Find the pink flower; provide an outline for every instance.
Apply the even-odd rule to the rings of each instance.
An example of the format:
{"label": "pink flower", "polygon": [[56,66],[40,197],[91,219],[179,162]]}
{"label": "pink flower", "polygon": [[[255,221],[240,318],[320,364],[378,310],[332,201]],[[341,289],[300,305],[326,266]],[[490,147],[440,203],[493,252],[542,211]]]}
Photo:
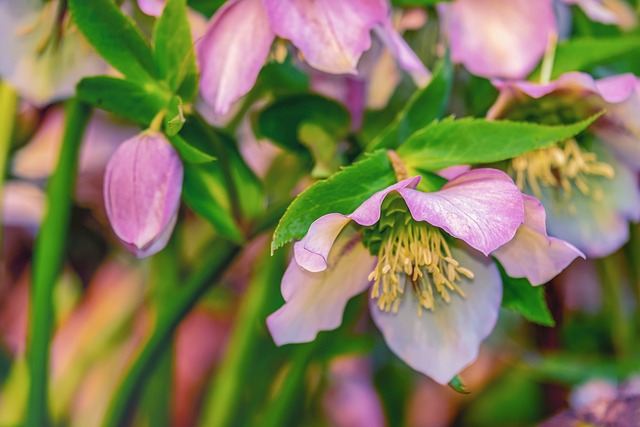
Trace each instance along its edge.
{"label": "pink flower", "polygon": [[201,73],[201,90],[204,100],[213,107],[216,114],[226,114],[232,103],[248,92],[253,86],[260,71],[268,56],[276,36],[289,40],[298,49],[308,64],[318,70],[334,74],[357,74],[356,66],[363,52],[371,47],[371,30],[390,48],[402,66],[417,76],[428,76],[428,71],[399,35],[394,30],[389,19],[390,9],[385,0],[354,0],[347,2],[340,0],[230,0],[211,19],[207,32],[197,45],[197,52]]}
{"label": "pink flower", "polygon": [[183,166],[178,154],[166,138],[159,132],[147,131],[124,142],[115,153],[106,168],[104,187],[105,206],[110,223],[115,233],[131,252],[140,258],[147,257],[162,250],[170,238],[177,219],[183,176]]}
{"label": "pink flower", "polygon": [[508,0],[456,0],[451,3],[438,4],[438,9],[445,33],[449,39],[452,62],[463,64],[471,73],[488,78],[497,77],[511,79],[521,79],[531,72],[543,55],[550,35],[557,32],[553,8],[553,0]]}
{"label": "pink flower", "polygon": [[[293,247],[295,255],[283,278],[282,291],[286,304],[266,320],[275,342],[279,345],[313,340],[319,331],[333,329],[339,326],[345,305],[352,296],[371,288],[370,312],[392,350],[410,366],[444,384],[476,358],[480,344],[494,328],[501,302],[502,289],[499,271],[488,255],[507,244],[511,246],[495,254],[508,270],[529,278],[534,284],[553,276],[581,253],[570,245],[547,237],[544,228],[540,229],[540,206],[527,202],[507,174],[493,169],[477,169],[462,174],[434,193],[424,193],[415,189],[420,177],[407,179],[373,195],[349,215],[335,213],[322,216],[311,225],[306,236]],[[557,261],[544,260],[545,249],[550,248]],[[467,244],[456,246],[452,237]],[[522,268],[511,263],[531,264]],[[523,253],[535,253],[532,258]]]}
{"label": "pink flower", "polygon": [[518,120],[526,119],[551,124],[570,122],[602,110],[607,112],[589,127],[587,134],[542,150],[537,150],[513,160],[511,170],[522,190],[539,198],[549,214],[547,225],[550,233],[575,245],[589,257],[602,257],[614,252],[628,240],[628,222],[640,220],[640,191],[635,173],[640,169],[640,129],[637,118],[640,113],[640,89],[637,78],[630,73],[597,80],[585,73],[572,72],[563,75],[546,85],[523,81],[513,82],[493,82],[501,94],[487,114],[490,119],[504,118]]}

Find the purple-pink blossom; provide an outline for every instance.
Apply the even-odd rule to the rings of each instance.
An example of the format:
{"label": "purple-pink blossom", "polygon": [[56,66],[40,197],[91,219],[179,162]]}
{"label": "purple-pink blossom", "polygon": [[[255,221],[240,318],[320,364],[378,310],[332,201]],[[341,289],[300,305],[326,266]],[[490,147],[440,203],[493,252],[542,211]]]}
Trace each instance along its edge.
{"label": "purple-pink blossom", "polygon": [[218,10],[211,20],[205,35],[197,44],[197,54],[201,72],[201,90],[203,99],[212,106],[216,114],[225,114],[233,103],[252,88],[262,67],[267,59],[276,36],[291,41],[308,64],[318,70],[333,74],[357,74],[357,65],[362,54],[372,46],[372,30],[394,54],[401,66],[411,72],[419,83],[425,84],[429,72],[391,25],[390,16],[391,10],[386,0],[355,0],[347,2],[340,0],[299,1],[287,0],[231,0]]}
{"label": "purple-pink blossom", "polygon": [[[547,237],[540,205],[525,197],[505,173],[492,169],[478,169],[461,174],[435,193],[425,193],[415,189],[421,177],[409,178],[374,194],[349,215],[334,213],[323,216],[311,225],[306,236],[294,245],[294,256],[283,278],[282,291],[286,304],[266,320],[275,342],[279,345],[313,340],[319,331],[339,327],[346,302],[356,294],[371,288],[370,312],[391,349],[410,366],[441,383],[446,383],[476,357],[481,342],[489,335],[497,320],[502,294],[500,274],[489,256],[493,252],[508,270],[539,285],[557,274],[581,253],[572,246]],[[544,259],[545,249],[555,260]],[[452,238],[465,242],[458,245]],[[524,256],[530,250],[534,257]]]}

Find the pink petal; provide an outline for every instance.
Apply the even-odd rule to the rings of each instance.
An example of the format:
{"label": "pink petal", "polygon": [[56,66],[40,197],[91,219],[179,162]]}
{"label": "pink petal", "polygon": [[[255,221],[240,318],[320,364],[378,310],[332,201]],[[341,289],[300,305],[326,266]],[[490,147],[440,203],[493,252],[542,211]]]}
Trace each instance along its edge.
{"label": "pink petal", "polygon": [[159,17],[162,13],[166,4],[166,0],[138,0],[138,5],[141,11],[146,14],[152,16]]}
{"label": "pink petal", "polygon": [[303,239],[295,244],[294,248],[296,260],[301,267],[311,272],[318,272],[327,269],[327,258],[332,246],[338,235],[350,220],[354,220],[358,224],[364,226],[370,226],[376,223],[380,218],[380,208],[384,199],[390,192],[407,187],[415,187],[420,180],[420,177],[414,177],[402,181],[376,193],[364,202],[350,215],[345,215],[334,213],[325,215],[314,221]]}
{"label": "pink petal", "polygon": [[183,175],[182,163],[176,151],[161,133],[149,132],[137,136],[123,143],[112,157],[106,169],[104,186],[105,206],[109,220],[116,235],[140,258],[148,256],[161,250],[166,244],[174,227],[179,206]]}
{"label": "pink petal", "polygon": [[452,248],[453,257],[476,275],[473,280],[463,279],[461,287],[466,296],[453,295],[449,304],[442,302],[436,306],[434,312],[424,311],[419,318],[417,300],[412,293],[408,293],[402,298],[398,313],[384,312],[378,309],[375,299],[370,301],[370,309],[373,320],[382,333],[387,344],[394,353],[412,368],[430,377],[440,384],[446,384],[457,374],[477,357],[480,345],[493,329],[498,317],[502,296],[502,287],[499,273],[495,265],[491,260],[478,255],[472,256],[465,251]]}
{"label": "pink petal", "polygon": [[452,61],[463,64],[471,73],[488,78],[496,77],[512,79],[523,79],[534,68],[544,53],[550,33],[557,33],[552,0],[457,0],[452,3],[437,5],[443,22],[443,26],[449,37]]}
{"label": "pink petal", "polygon": [[518,228],[524,221],[524,209],[521,193],[507,174],[493,169],[476,169],[463,174],[448,183],[438,192],[426,193],[409,188],[397,190],[405,200],[415,221],[425,221],[444,230],[451,235],[464,241],[469,245],[487,255],[513,238]]}
{"label": "pink petal", "polygon": [[457,165],[455,166],[451,166],[441,170],[437,171],[436,174],[448,180],[452,180],[462,174],[472,169],[470,165]]}
{"label": "pink petal", "polygon": [[626,29],[631,28],[637,24],[637,17],[630,5],[622,0],[563,0],[565,3],[578,5],[591,20],[607,24],[614,24]]}
{"label": "pink petal", "polygon": [[1,216],[2,222],[2,226],[8,226],[21,227],[36,231],[39,227],[45,212],[46,201],[46,197],[43,191],[35,185],[23,181],[13,180],[5,183],[2,193],[2,212]]}
{"label": "pink petal", "polygon": [[362,244],[351,236],[342,236],[334,246],[328,268],[324,271],[317,273],[309,272],[297,265],[295,259],[292,260],[283,278],[282,289],[286,304],[267,318],[267,325],[276,344],[281,345],[292,343],[308,342],[314,340],[319,331],[335,329],[341,324],[344,309],[349,299],[365,290],[369,285],[367,277],[374,267],[375,259]]}
{"label": "pink petal", "polygon": [[221,115],[229,111],[231,104],[247,93],[252,88],[261,69],[266,60],[275,36],[270,26],[262,0],[231,0],[218,10],[209,23],[206,33],[196,46],[196,51],[201,73],[200,87],[203,99],[213,107],[215,114]]}
{"label": "pink petal", "polygon": [[[637,78],[631,74],[625,74],[601,79],[596,81],[593,77],[586,73],[578,72],[570,72],[562,75],[556,80],[546,84],[523,81],[510,82],[500,81],[493,81],[494,86],[501,91],[499,97],[487,114],[487,118],[494,119],[502,117],[512,104],[521,100],[523,94],[536,100],[552,93],[562,92],[568,94],[565,96],[573,96],[577,95],[583,99],[586,105],[594,104],[594,111],[607,108],[605,103],[614,104],[623,102],[633,97],[637,86]],[[588,99],[592,95],[596,95],[599,102]]]}
{"label": "pink petal", "polygon": [[431,78],[431,74],[418,57],[398,32],[394,28],[389,19],[383,25],[377,26],[374,30],[377,36],[380,38],[396,59],[399,65],[410,74],[418,87],[423,87],[427,85]]}
{"label": "pink petal", "polygon": [[388,10],[385,0],[263,0],[274,32],[280,37],[290,40],[303,54],[307,63],[318,70],[336,74],[350,73],[356,75],[356,66],[360,57],[371,45],[370,32],[375,25],[382,24],[387,18]]}
{"label": "pink petal", "polygon": [[493,254],[501,263],[510,277],[525,277],[534,285],[540,285],[546,283],[562,271],[577,257],[585,258],[584,254],[572,245],[562,240],[547,236],[546,228],[546,213],[544,207],[536,198],[524,194],[525,222],[518,230],[514,238],[510,241],[496,250]]}

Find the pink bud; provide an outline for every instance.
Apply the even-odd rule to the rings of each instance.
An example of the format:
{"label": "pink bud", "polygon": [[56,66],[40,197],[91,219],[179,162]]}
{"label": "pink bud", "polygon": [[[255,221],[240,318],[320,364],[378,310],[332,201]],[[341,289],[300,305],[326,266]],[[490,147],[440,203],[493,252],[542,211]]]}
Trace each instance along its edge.
{"label": "pink bud", "polygon": [[123,143],[113,155],[106,169],[104,184],[105,206],[110,223],[115,233],[138,258],[143,258],[159,252],[167,243],[176,222],[180,199],[183,176],[183,166],[178,154],[163,134],[158,132],[148,131],[134,137]]}

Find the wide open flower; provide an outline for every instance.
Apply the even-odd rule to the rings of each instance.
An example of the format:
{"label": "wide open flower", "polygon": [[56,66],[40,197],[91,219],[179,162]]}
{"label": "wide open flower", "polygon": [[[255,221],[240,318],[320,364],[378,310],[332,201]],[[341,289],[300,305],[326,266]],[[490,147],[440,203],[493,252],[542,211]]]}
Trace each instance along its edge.
{"label": "wide open flower", "polygon": [[140,258],[149,256],[162,250],[169,240],[177,219],[183,176],[183,167],[180,157],[167,139],[159,132],[147,131],[124,142],[113,155],[106,169],[104,184],[104,194],[106,211],[114,232],[130,251]]}
{"label": "wide open flower", "polygon": [[443,23],[444,31],[449,40],[452,62],[463,64],[471,73],[484,77],[495,78],[521,79],[527,76],[534,68],[543,55],[550,35],[557,33],[556,22],[553,9],[553,0],[456,0],[451,3],[443,3],[438,5],[439,16]]}
{"label": "wide open flower", "polygon": [[538,150],[513,159],[509,170],[522,190],[539,198],[547,210],[549,233],[570,242],[591,257],[606,256],[621,247],[628,240],[628,222],[640,220],[640,194],[635,173],[640,169],[640,128],[636,119],[640,113],[640,96],[636,77],[630,74],[622,75],[596,80],[586,73],[567,73],[548,85],[528,82],[494,82],[501,94],[487,115],[492,119],[503,118],[519,120],[533,120],[540,123],[559,124],[571,122],[602,110],[607,112],[591,126],[588,133],[545,149]]}
{"label": "wide open flower", "polygon": [[58,1],[45,2],[30,0],[2,0],[0,6],[0,77],[6,80],[28,101],[39,106],[74,95],[76,83],[82,78],[89,75],[100,74],[106,69],[106,64],[92,48],[76,27],[70,24],[68,14],[64,14],[61,20],[57,12]]}
{"label": "wide open flower", "polygon": [[315,0],[296,1],[290,0],[231,0],[218,10],[211,20],[206,33],[197,45],[197,54],[201,72],[201,91],[204,100],[213,107],[216,114],[226,114],[232,103],[248,92],[253,86],[260,71],[268,56],[276,36],[289,40],[300,52],[308,64],[318,70],[334,74],[357,74],[356,66],[363,52],[371,47],[371,30],[385,43],[394,54],[401,66],[411,72],[421,84],[429,74],[425,67],[393,28],[390,21],[390,8],[385,0]]}
{"label": "wide open flower", "polygon": [[[286,304],[266,320],[275,342],[279,345],[313,340],[318,331],[334,329],[340,324],[345,304],[353,296],[371,287],[370,311],[390,348],[412,367],[441,383],[446,383],[476,357],[481,342],[493,329],[498,316],[502,293],[500,273],[488,255],[514,239],[512,251],[535,250],[535,258],[516,255],[499,257],[507,269],[518,269],[511,262],[537,263],[543,247],[554,245],[537,226],[539,212],[529,210],[520,191],[505,173],[491,169],[478,169],[460,175],[435,193],[423,193],[415,189],[420,177],[406,179],[373,195],[349,215],[328,214],[315,221],[304,238],[293,247],[295,255],[283,278],[282,291]],[[552,254],[563,260],[555,264],[546,261],[537,266],[545,272],[536,274],[545,279],[556,274],[581,253],[571,246],[558,242],[561,246]],[[530,266],[516,272],[528,277],[535,268]],[[462,240],[467,245],[455,246],[455,239]]]}

